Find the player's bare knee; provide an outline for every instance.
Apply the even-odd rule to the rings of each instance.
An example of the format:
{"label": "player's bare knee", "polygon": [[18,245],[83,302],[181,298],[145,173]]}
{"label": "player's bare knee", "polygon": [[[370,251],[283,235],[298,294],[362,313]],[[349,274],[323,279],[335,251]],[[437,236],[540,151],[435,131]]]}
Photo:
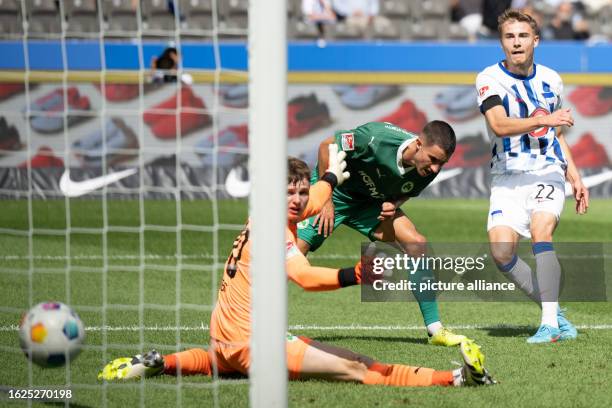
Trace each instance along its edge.
{"label": "player's bare knee", "polygon": [[494,260],[497,265],[506,265],[511,262],[515,254],[514,246],[512,243],[504,242],[496,242],[491,244],[491,254]]}
{"label": "player's bare knee", "polygon": [[554,226],[546,225],[536,225],[531,227],[531,232],[532,240],[535,244],[535,242],[552,242],[553,238]]}
{"label": "player's bare knee", "polygon": [[422,256],[427,253],[427,238],[416,231],[415,233],[411,235],[410,239],[399,242],[405,250],[407,254],[414,257],[418,257]]}
{"label": "player's bare knee", "polygon": [[530,229],[530,234],[531,232],[533,242],[551,242],[552,240],[553,234],[557,226],[558,220],[553,214],[545,212],[535,212],[532,217],[532,221]]}
{"label": "player's bare knee", "polygon": [[418,232],[414,234],[414,240],[413,242],[414,244],[423,246],[427,244],[427,238],[419,233]]}

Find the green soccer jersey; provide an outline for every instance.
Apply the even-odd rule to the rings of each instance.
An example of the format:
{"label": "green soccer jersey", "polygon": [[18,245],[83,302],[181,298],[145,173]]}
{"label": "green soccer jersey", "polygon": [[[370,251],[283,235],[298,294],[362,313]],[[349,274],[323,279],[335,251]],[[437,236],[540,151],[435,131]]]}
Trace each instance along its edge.
{"label": "green soccer jersey", "polygon": [[376,200],[381,201],[393,201],[401,198],[418,196],[425,187],[435,178],[437,174],[431,174],[425,177],[420,176],[415,168],[405,168],[402,164],[402,153],[410,144],[418,139],[416,135],[390,123],[372,122],[347,131],[339,131],[335,133],[335,140],[340,150],[346,152],[347,169],[351,174],[350,178],[334,190],[335,198],[347,202],[362,202]]}

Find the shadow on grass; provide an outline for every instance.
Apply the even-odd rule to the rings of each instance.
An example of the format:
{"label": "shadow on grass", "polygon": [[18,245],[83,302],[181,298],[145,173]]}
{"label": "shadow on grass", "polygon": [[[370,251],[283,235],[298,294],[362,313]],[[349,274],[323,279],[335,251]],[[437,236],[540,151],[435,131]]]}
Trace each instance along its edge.
{"label": "shadow on grass", "polygon": [[218,377],[221,379],[226,380],[238,380],[249,379],[248,375],[247,375],[237,372],[233,373],[218,373]]}
{"label": "shadow on grass", "polygon": [[515,326],[511,327],[497,326],[495,327],[487,327],[483,329],[489,335],[495,337],[511,337],[530,336],[534,334],[538,329],[537,327],[529,326]]}
{"label": "shadow on grass", "polygon": [[320,336],[310,337],[314,340],[322,342],[329,342],[347,340],[352,340],[375,341],[391,343],[401,343],[403,344],[410,343],[422,345],[427,345],[428,343],[427,339],[425,336],[417,338],[407,337],[396,337],[374,336],[346,335],[323,335],[325,336]]}

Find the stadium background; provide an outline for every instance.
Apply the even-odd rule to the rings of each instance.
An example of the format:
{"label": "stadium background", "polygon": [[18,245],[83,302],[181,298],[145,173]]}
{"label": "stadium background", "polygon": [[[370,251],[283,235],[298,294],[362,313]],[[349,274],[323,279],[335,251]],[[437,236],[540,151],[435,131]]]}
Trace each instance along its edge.
{"label": "stadium background", "polygon": [[[220,60],[216,68],[212,45],[186,40],[180,45],[184,69],[193,75],[195,83],[178,90],[176,84],[143,85],[144,93],[140,99],[139,71],[143,62],[161,53],[168,44],[150,39],[141,48],[136,44],[110,38],[104,42],[105,65],[101,61],[100,41],[71,39],[64,43],[54,40],[28,42],[30,120],[26,120],[27,103],[22,82],[26,63],[22,41],[3,41],[1,51],[8,57],[0,62],[0,77],[13,80],[0,85],[5,99],[0,102],[0,109],[9,124],[17,129],[19,142],[6,141],[7,151],[0,159],[3,185],[28,190],[20,173],[6,168],[23,165],[29,157],[36,156],[34,171],[53,162],[56,168],[33,179],[40,194],[54,194],[63,164],[91,175],[102,168],[102,129],[111,119],[122,118],[127,136],[107,141],[106,164],[118,167],[130,167],[139,164],[139,150],[146,166],[166,174],[161,163],[175,167],[166,152],[177,149],[177,135],[181,135],[179,157],[180,169],[194,188],[206,185],[211,177],[212,153],[214,145],[219,149],[217,178],[221,187],[231,168],[243,166],[246,159],[248,90],[240,71],[247,68],[247,51],[242,43],[222,43],[219,49]],[[337,130],[376,120],[391,121],[417,133],[428,120],[445,119],[456,129],[460,147],[446,168],[464,168],[461,173],[427,191],[429,195],[447,197],[483,197],[487,195],[487,166],[490,156],[485,126],[475,101],[474,78],[479,69],[504,58],[496,42],[462,43],[360,43],[339,41],[322,48],[311,42],[293,42],[289,49],[288,121],[289,152],[314,165],[318,142]],[[608,123],[612,115],[612,98],[609,94],[612,46],[608,44],[544,43],[538,48],[537,61],[559,69],[566,81],[565,105],[573,109],[577,126],[567,130],[566,135],[579,167],[589,174],[597,174],[608,165],[612,147]],[[161,129],[145,118],[150,115],[173,120],[177,112],[161,104],[185,93],[182,109],[180,130],[174,121]],[[213,69],[220,69],[226,79],[217,90],[220,109],[214,113],[215,90],[211,75]],[[593,188],[594,197],[609,197],[612,192],[612,182],[608,181]],[[68,102],[66,128],[64,122],[62,80],[75,99]],[[136,174],[120,183],[128,189],[138,187]],[[56,97],[53,107],[38,108],[37,102]],[[174,180],[175,176],[145,181],[153,185]],[[104,88],[99,85],[99,71],[105,72]],[[101,90],[106,89],[106,100],[102,111]],[[232,196],[221,188],[219,197]],[[67,77],[63,76],[64,63],[68,66]],[[29,143],[25,143],[29,123]]]}
{"label": "stadium background", "polygon": [[[230,170],[244,166],[247,152],[244,126],[247,122],[245,13],[225,10],[219,37],[212,38],[208,27],[195,35],[174,37],[174,16],[154,12],[153,2],[144,2],[140,22],[137,14],[104,14],[105,34],[99,35],[98,14],[75,13],[76,7],[65,8],[64,31],[55,6],[25,1],[18,11],[1,12],[4,32],[0,45],[0,114],[7,122],[0,154],[1,233],[1,315],[0,348],[11,371],[0,374],[2,388],[70,384],[77,392],[76,403],[94,406],[140,405],[155,406],[245,405],[248,395],[246,382],[204,378],[158,379],[125,387],[100,386],[94,375],[107,359],[153,347],[169,352],[207,342],[206,327],[225,253],[246,216],[246,201],[232,198],[224,186]],[[290,7],[289,82],[288,90],[289,152],[312,162],[318,142],[335,130],[395,115],[412,131],[425,121],[443,117],[457,130],[460,144],[454,164],[462,173],[427,190],[426,196],[437,200],[416,199],[405,207],[432,242],[484,240],[489,148],[481,115],[476,111],[473,81],[478,70],[503,58],[496,41],[448,40],[447,13],[425,17],[416,13],[394,16],[395,24],[412,27],[418,20],[445,31],[422,41],[416,29],[402,30],[398,38],[345,39],[340,31],[331,32],[325,47],[319,47],[304,28],[293,0]],[[524,338],[533,331],[538,312],[531,304],[442,305],[443,319],[480,342],[505,386],[483,392],[371,389],[315,382],[290,385],[291,405],[335,406],[427,404],[485,406],[514,406],[562,396],[559,406],[609,406],[610,303],[572,304],[570,311],[584,334],[578,342],[533,354],[525,347]],[[433,350],[425,344],[416,305],[359,304],[359,291],[349,289],[338,294],[303,294],[290,284],[289,326],[296,332],[384,359],[444,368],[457,357],[454,350]],[[601,173],[610,167],[612,103],[608,93],[612,83],[611,42],[544,42],[537,50],[536,61],[559,70],[566,83],[566,105],[573,108],[577,125],[566,134],[585,175]],[[27,365],[17,345],[15,324],[30,302],[62,300],[74,305],[88,327],[88,347],[68,370],[41,370]],[[180,47],[185,70],[193,76],[188,106],[178,111],[192,115],[182,124],[157,129],[145,122],[144,113],[178,93],[177,84],[148,85],[149,60],[170,44]],[[556,238],[563,241],[611,241],[612,181],[606,181],[590,189],[596,198],[588,217],[574,217],[569,204]],[[65,199],[57,185],[66,165],[77,180],[124,168],[139,166],[143,172],[81,199]],[[312,256],[313,262],[333,266],[353,261],[360,236],[342,229],[322,250]],[[123,134],[104,148],[102,131],[111,119]],[[589,17],[605,30],[612,12]],[[177,110],[151,112],[169,120]],[[52,108],[37,108],[55,97]],[[76,94],[67,107],[60,101]],[[30,23],[24,37],[22,21]]]}

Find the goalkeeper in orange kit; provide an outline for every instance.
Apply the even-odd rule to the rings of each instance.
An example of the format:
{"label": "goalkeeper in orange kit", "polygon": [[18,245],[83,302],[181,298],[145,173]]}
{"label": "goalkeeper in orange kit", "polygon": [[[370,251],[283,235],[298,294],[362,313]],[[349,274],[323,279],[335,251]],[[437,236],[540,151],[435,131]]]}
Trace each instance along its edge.
{"label": "goalkeeper in orange kit", "polygon": [[[226,264],[216,306],[211,317],[210,330],[210,345],[207,350],[198,348],[163,356],[154,350],[142,356],[115,359],[106,365],[98,375],[99,379],[109,380],[130,379],[164,374],[175,375],[211,375],[216,370],[220,375],[239,374],[248,375],[250,364],[250,260],[251,242],[249,238],[250,221],[236,239]],[[400,386],[425,386],[438,385],[447,386],[482,385],[494,383],[484,366],[484,357],[476,344],[469,340],[461,342],[461,352],[464,362],[463,367],[446,371],[396,364],[386,364],[348,350],[318,342],[305,337],[288,335],[286,345],[289,379],[320,379]],[[310,169],[301,159],[289,158],[288,165],[286,251],[286,267],[288,278],[309,291],[332,290],[361,282],[361,265],[340,269],[336,269],[312,266],[296,246],[296,226],[298,222],[317,213],[330,196],[334,187],[350,176],[345,170],[344,152],[338,153],[336,144],[330,146],[330,157],[328,170],[316,184],[310,186]]]}

